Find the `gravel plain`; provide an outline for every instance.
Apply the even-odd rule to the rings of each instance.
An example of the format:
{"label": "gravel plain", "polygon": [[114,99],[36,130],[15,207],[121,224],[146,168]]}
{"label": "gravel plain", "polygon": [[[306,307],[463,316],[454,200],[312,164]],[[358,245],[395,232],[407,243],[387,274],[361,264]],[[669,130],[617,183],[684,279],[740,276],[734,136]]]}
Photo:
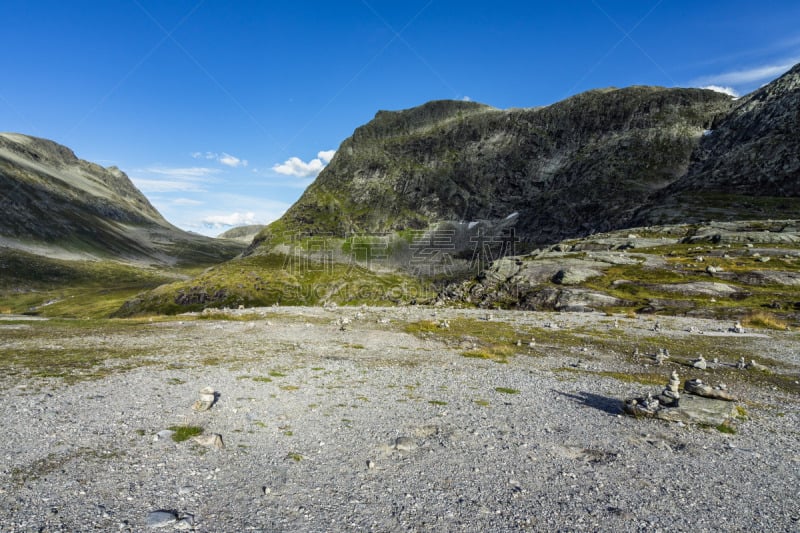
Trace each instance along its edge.
{"label": "gravel plain", "polygon": [[[229,312],[228,316],[189,317],[76,333],[55,338],[48,322],[9,317],[0,322],[0,350],[51,349],[55,358],[60,350],[82,346],[107,347],[109,372],[103,378],[73,380],[27,376],[22,368],[0,373],[3,443],[0,447],[0,531],[518,531],[800,531],[800,375],[800,340],[795,332],[764,331],[736,336],[736,343],[789,379],[784,387],[746,378],[729,383],[745,413],[733,432],[621,415],[621,400],[664,389],[671,371],[712,382],[738,358],[732,356],[702,372],[678,363],[679,355],[659,368],[645,356],[660,338],[730,338],[727,323],[684,318],[633,318],[592,313],[547,313],[411,308],[271,308]],[[465,320],[508,323],[520,334],[518,351],[504,363],[461,355],[476,339],[447,342],[435,334],[414,336],[404,330],[409,323]],[[221,435],[224,450],[192,440],[176,443],[165,430],[182,426],[200,427],[205,435]],[[530,332],[547,329],[581,333],[580,342],[532,341]],[[213,387],[219,395],[210,410],[192,410],[203,387]],[[624,380],[622,373],[663,373],[663,385]],[[591,332],[631,342],[624,354],[594,340]],[[115,370],[115,352],[133,346],[139,354]],[[641,345],[643,356],[633,360],[628,352]]]}

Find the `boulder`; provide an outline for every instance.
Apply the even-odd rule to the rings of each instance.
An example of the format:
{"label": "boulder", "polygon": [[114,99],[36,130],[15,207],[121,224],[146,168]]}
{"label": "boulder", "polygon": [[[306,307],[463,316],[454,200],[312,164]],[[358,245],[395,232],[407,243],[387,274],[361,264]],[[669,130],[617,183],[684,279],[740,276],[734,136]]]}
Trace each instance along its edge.
{"label": "boulder", "polygon": [[717,426],[736,416],[737,412],[735,403],[730,401],[687,394],[680,397],[678,407],[672,407],[648,409],[646,403],[638,399],[627,400],[624,404],[623,409],[627,414],[637,417],[655,418],[668,421],[700,424]]}
{"label": "boulder", "polygon": [[574,266],[576,267],[568,267],[560,269],[553,277],[552,281],[557,284],[564,285],[577,285],[593,277],[597,277],[602,275],[602,272],[589,268]]}

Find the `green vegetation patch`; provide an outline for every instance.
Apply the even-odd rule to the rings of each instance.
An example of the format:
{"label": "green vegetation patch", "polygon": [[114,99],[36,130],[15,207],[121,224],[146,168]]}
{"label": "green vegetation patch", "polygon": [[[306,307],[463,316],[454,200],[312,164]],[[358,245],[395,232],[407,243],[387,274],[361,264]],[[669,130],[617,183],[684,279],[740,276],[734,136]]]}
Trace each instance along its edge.
{"label": "green vegetation patch", "polygon": [[554,372],[584,374],[590,374],[614,379],[628,383],[636,383],[644,385],[665,385],[668,379],[668,375],[654,372],[648,373],[631,373],[608,371],[596,371],[587,369],[583,369],[571,367],[554,368]]}
{"label": "green vegetation patch", "polygon": [[778,330],[788,330],[789,326],[787,322],[777,317],[772,313],[760,310],[758,310],[750,313],[741,320],[743,326],[748,327]]}
{"label": "green vegetation patch", "polygon": [[[135,342],[136,336],[145,333],[132,330],[124,324],[108,321],[49,320],[25,323],[29,328],[3,331],[3,339],[14,342],[4,348],[0,362],[0,373],[13,376],[18,375],[28,377],[59,378],[69,383],[106,377],[112,374],[155,363],[149,358],[150,352]],[[129,336],[131,342],[117,343],[104,340],[118,334]]]}
{"label": "green vegetation patch", "polygon": [[410,323],[404,327],[404,331],[424,339],[435,339],[455,348],[461,348],[465,344],[471,344],[475,347],[467,349],[462,352],[464,357],[487,359],[502,363],[507,362],[508,358],[518,352],[516,341],[522,339],[530,338],[530,330],[520,331],[513,326],[505,322],[497,321],[479,320],[468,318],[455,318],[447,322],[447,327],[443,327],[441,323],[434,321],[426,320]]}
{"label": "green vegetation patch", "polygon": [[172,426],[167,428],[175,433],[172,434],[172,440],[176,442],[183,442],[191,438],[203,434],[203,428],[198,426],[193,426],[183,425],[181,426]]}
{"label": "green vegetation patch", "polygon": [[16,250],[0,248],[0,308],[4,313],[31,314],[54,317],[85,318],[106,318],[126,301],[142,291],[151,289],[184,276],[182,271],[132,266],[109,260],[99,261],[74,261],[49,258]]}
{"label": "green vegetation patch", "polygon": [[285,255],[279,252],[239,258],[210,268],[191,280],[164,285],[131,299],[116,312],[117,316],[131,316],[149,313],[174,314],[213,308],[237,308],[241,305],[248,307],[280,305],[309,306],[332,302],[342,305],[393,305],[429,298],[434,294],[416,279],[397,273],[377,273],[353,263],[338,263],[325,257]]}

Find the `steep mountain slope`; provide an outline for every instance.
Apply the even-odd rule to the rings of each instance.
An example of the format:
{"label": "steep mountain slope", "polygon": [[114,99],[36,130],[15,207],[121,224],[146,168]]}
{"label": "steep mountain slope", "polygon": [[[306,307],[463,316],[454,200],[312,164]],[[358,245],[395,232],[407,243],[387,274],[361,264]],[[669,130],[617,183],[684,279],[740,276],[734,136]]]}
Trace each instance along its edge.
{"label": "steep mountain slope", "polygon": [[698,222],[706,220],[732,220],[752,218],[795,218],[800,212],[800,63],[778,79],[735,102],[733,109],[718,121],[706,132],[692,156],[692,161],[686,174],[657,194],[634,219],[634,224]]}
{"label": "steep mountain slope", "polygon": [[233,241],[216,240],[185,232],[169,224],[135,187],[124,173],[115,167],[106,168],[77,158],[71,150],[48,140],[11,133],[1,133],[0,138],[0,205],[3,215],[0,219],[0,247],[11,248],[45,256],[72,259],[101,258],[148,264],[212,263],[231,258],[241,250],[241,246]]}
{"label": "steep mountain slope", "polygon": [[335,235],[420,229],[441,221],[498,221],[516,213],[516,237],[527,243],[544,243],[623,226],[654,191],[665,187],[683,175],[703,132],[724,116],[731,107],[731,97],[707,90],[634,87],[590,91],[543,108],[502,110],[471,102],[438,101],[400,112],[382,112],[343,142],[332,162],[278,223],[255,239],[268,245],[278,231],[327,232]]}

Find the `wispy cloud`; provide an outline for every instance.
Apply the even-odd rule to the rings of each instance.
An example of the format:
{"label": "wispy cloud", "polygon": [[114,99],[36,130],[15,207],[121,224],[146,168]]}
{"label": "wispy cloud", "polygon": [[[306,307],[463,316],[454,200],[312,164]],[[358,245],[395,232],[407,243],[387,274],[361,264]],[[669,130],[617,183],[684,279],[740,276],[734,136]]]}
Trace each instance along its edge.
{"label": "wispy cloud", "polygon": [[259,220],[254,212],[246,212],[244,213],[238,212],[222,215],[211,215],[202,219],[203,226],[210,229],[223,229],[235,226],[245,225],[260,224]]}
{"label": "wispy cloud", "polygon": [[212,160],[233,168],[244,167],[248,167],[248,161],[244,159],[241,159],[225,152],[220,153],[212,152],[194,152],[190,155],[195,159]]}
{"label": "wispy cloud", "polygon": [[217,169],[202,167],[177,168],[171,167],[150,167],[135,170],[131,178],[134,184],[144,193],[191,192],[205,192],[206,188],[203,184],[209,181],[211,176],[217,173]]}
{"label": "wispy cloud", "polygon": [[200,178],[212,175],[220,172],[216,169],[204,167],[186,167],[182,168],[168,167],[149,167],[143,170],[149,173],[179,178]]}
{"label": "wispy cloud", "polygon": [[779,76],[789,70],[796,61],[778,63],[777,64],[763,65],[747,69],[735,70],[703,77],[697,80],[697,85],[733,86],[763,82],[771,80]]}
{"label": "wispy cloud", "polygon": [[152,179],[133,177],[131,179],[138,189],[144,193],[192,192],[205,192],[206,189],[201,185],[191,181],[160,179]]}
{"label": "wispy cloud", "polygon": [[335,150],[318,151],[317,157],[307,162],[305,162],[298,157],[291,157],[283,163],[274,165],[271,169],[279,174],[304,178],[309,177],[316,177],[332,159],[335,153]]}
{"label": "wispy cloud", "polygon": [[226,230],[236,226],[258,224],[267,224],[281,217],[289,207],[289,203],[281,201],[263,199],[255,195],[235,194],[224,192],[210,192],[199,197],[205,200],[202,207],[196,208],[175,206],[169,202],[167,219],[184,229],[210,236],[215,236]]}
{"label": "wispy cloud", "polygon": [[184,206],[193,206],[202,205],[205,203],[198,200],[186,198],[177,198],[170,201],[173,205]]}
{"label": "wispy cloud", "polygon": [[249,161],[245,160],[242,160],[236,157],[226,153],[222,153],[219,159],[218,159],[221,164],[234,168],[241,167],[247,167]]}
{"label": "wispy cloud", "polygon": [[708,85],[700,88],[711,90],[729,95],[730,96],[737,98],[740,96],[736,90],[731,87],[726,87],[715,85]]}

